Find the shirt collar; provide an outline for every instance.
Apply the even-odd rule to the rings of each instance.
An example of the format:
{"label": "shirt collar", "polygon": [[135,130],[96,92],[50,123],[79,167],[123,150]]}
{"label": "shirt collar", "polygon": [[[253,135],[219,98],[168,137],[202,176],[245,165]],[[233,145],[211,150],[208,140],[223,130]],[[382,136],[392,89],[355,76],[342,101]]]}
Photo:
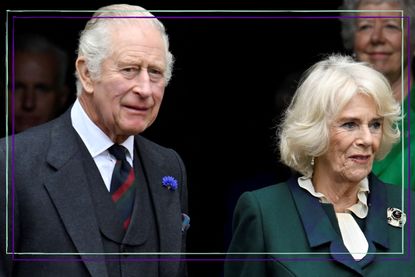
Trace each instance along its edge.
{"label": "shirt collar", "polygon": [[[348,210],[354,213],[357,217],[361,218],[365,218],[368,214],[367,195],[370,191],[369,190],[368,178],[364,178],[359,184],[358,201],[357,203],[348,208]],[[298,182],[299,186],[309,192],[313,196],[319,199],[320,203],[330,203],[326,196],[320,192],[316,192],[313,184],[310,177],[303,176],[298,178]]]}
{"label": "shirt collar", "polygon": [[[84,110],[77,98],[71,110],[71,117],[72,125],[81,138],[93,158],[97,157],[99,155],[105,151],[115,143],[91,120]],[[134,137],[130,135],[121,145],[127,148],[128,154],[133,161],[133,153]]]}

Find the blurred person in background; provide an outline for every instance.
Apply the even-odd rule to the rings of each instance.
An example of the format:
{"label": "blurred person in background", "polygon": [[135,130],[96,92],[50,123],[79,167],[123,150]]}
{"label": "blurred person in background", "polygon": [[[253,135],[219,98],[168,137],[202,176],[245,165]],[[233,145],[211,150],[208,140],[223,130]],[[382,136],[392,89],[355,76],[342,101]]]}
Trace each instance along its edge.
{"label": "blurred person in background", "polygon": [[[58,116],[66,107],[69,89],[66,84],[66,80],[68,57],[66,52],[41,35],[35,34],[21,34],[15,38],[14,71],[14,75],[9,73],[9,78],[14,77],[14,82],[10,82],[9,103],[9,132],[12,132],[12,122],[14,118],[14,133],[18,133],[35,126],[45,123]],[[14,113],[11,112],[14,107]]]}
{"label": "blurred person in background", "polygon": [[[407,55],[408,51],[407,47],[409,38],[410,51],[411,49],[409,60],[412,61],[415,53],[415,0],[344,0],[341,10],[366,10],[362,12],[345,12],[344,15],[363,16],[359,18],[342,18],[342,35],[345,48],[352,51],[356,60],[367,62],[387,78],[392,88],[395,99],[402,105],[404,118],[403,125],[399,124],[404,140],[395,145],[389,154],[384,160],[375,162],[373,166],[373,172],[383,181],[391,184],[408,186],[408,144],[412,145],[410,156],[411,166],[411,175],[410,184],[411,188],[415,189],[415,88],[413,84],[414,74],[408,75],[410,66]],[[408,20],[402,18],[401,9],[404,17],[409,16],[411,26],[408,26]],[[409,138],[408,125],[409,118],[411,133]],[[411,102],[409,107],[408,98],[410,93]],[[408,39],[408,27],[411,32]],[[404,168],[404,174],[402,177],[402,168]],[[401,163],[404,158],[404,165]],[[410,82],[411,87],[407,87]]]}

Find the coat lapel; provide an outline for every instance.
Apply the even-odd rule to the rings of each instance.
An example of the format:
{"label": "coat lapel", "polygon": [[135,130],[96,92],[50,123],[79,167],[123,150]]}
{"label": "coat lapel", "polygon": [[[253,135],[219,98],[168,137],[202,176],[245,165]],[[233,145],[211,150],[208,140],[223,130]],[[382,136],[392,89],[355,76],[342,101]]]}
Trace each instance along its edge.
{"label": "coat lapel", "polygon": [[317,247],[326,243],[330,243],[330,254],[333,259],[360,274],[362,274],[362,269],[349,253],[342,241],[341,236],[337,233],[318,199],[309,195],[309,193],[298,185],[297,177],[293,177],[288,181],[289,187],[292,193],[295,202],[311,248]]}
{"label": "coat lapel", "polygon": [[67,111],[56,123],[51,132],[51,144],[47,156],[47,162],[57,171],[46,181],[45,186],[52,200],[55,205],[64,225],[78,252],[89,271],[92,276],[107,276],[107,272],[105,263],[99,262],[88,262],[88,260],[93,261],[98,259],[103,260],[103,256],[96,255],[87,255],[81,253],[103,253],[101,237],[93,211],[94,210],[93,203],[90,197],[86,175],[81,162],[82,158],[79,151],[79,145],[77,141],[77,135],[72,127],[70,119],[70,111]]}

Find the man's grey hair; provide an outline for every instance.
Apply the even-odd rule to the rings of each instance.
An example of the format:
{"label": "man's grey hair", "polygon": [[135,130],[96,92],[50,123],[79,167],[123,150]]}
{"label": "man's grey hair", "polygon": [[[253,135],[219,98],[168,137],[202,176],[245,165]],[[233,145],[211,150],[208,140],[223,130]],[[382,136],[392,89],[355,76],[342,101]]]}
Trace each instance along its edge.
{"label": "man's grey hair", "polygon": [[[145,20],[157,28],[160,32],[165,45],[166,57],[166,61],[165,84],[167,85],[170,79],[171,79],[174,59],[173,55],[169,52],[169,39],[163,24],[148,11],[139,6],[136,6],[124,4],[116,4],[103,7],[96,11],[91,19],[87,23],[84,29],[81,33],[77,52],[79,57],[82,56],[85,58],[87,68],[91,75],[91,78],[98,79],[101,73],[101,67],[103,60],[110,55],[113,46],[108,38],[111,26],[118,24],[129,24],[133,19],[121,17],[146,17]],[[82,85],[79,79],[77,72],[74,73],[77,79],[77,95],[80,96],[82,89]]]}

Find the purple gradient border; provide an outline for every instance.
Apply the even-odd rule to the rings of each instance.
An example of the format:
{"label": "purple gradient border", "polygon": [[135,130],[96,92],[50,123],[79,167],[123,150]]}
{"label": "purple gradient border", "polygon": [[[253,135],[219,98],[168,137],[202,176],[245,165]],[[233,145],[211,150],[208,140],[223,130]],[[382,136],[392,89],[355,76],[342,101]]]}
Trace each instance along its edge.
{"label": "purple gradient border", "polygon": [[[118,16],[114,17],[106,16],[95,17],[91,16],[12,16],[12,90],[13,92],[11,109],[12,113],[11,171],[12,197],[12,249],[11,253],[12,257],[12,261],[31,262],[112,262],[119,261],[142,262],[180,262],[184,261],[193,262],[255,262],[278,261],[336,261],[332,258],[237,258],[129,258],[109,259],[100,253],[90,255],[95,256],[102,255],[104,258],[81,258],[77,259],[59,258],[15,258],[15,244],[14,235],[15,231],[14,227],[15,195],[15,172],[14,161],[15,147],[14,96],[15,84],[14,67],[15,69],[14,60],[15,54],[14,50],[15,20],[18,19],[79,19],[102,18],[153,18],[148,16],[124,16],[126,17]],[[257,19],[316,19],[369,18],[399,18],[408,20],[407,37],[410,38],[410,16],[153,16],[159,19]],[[402,257],[378,257],[377,259],[381,261],[408,260],[411,258],[411,223],[411,214],[410,210],[411,204],[411,193],[410,180],[411,174],[410,167],[411,163],[410,158],[410,115],[408,121],[408,189],[407,187],[408,194],[407,198],[408,204],[407,218],[408,230],[408,236],[407,255]],[[411,82],[409,78],[411,74],[410,57],[411,52],[409,38],[407,44],[408,80],[408,113],[410,110],[410,88]],[[77,256],[82,254],[76,253],[71,254],[67,254],[67,256]],[[187,252],[182,254],[176,256],[187,255]],[[212,255],[206,252],[205,256]],[[224,253],[220,255],[226,256],[228,254]],[[290,255],[295,255],[295,253],[290,253]],[[154,254],[158,256],[164,254]],[[25,255],[23,253],[17,255]]]}

